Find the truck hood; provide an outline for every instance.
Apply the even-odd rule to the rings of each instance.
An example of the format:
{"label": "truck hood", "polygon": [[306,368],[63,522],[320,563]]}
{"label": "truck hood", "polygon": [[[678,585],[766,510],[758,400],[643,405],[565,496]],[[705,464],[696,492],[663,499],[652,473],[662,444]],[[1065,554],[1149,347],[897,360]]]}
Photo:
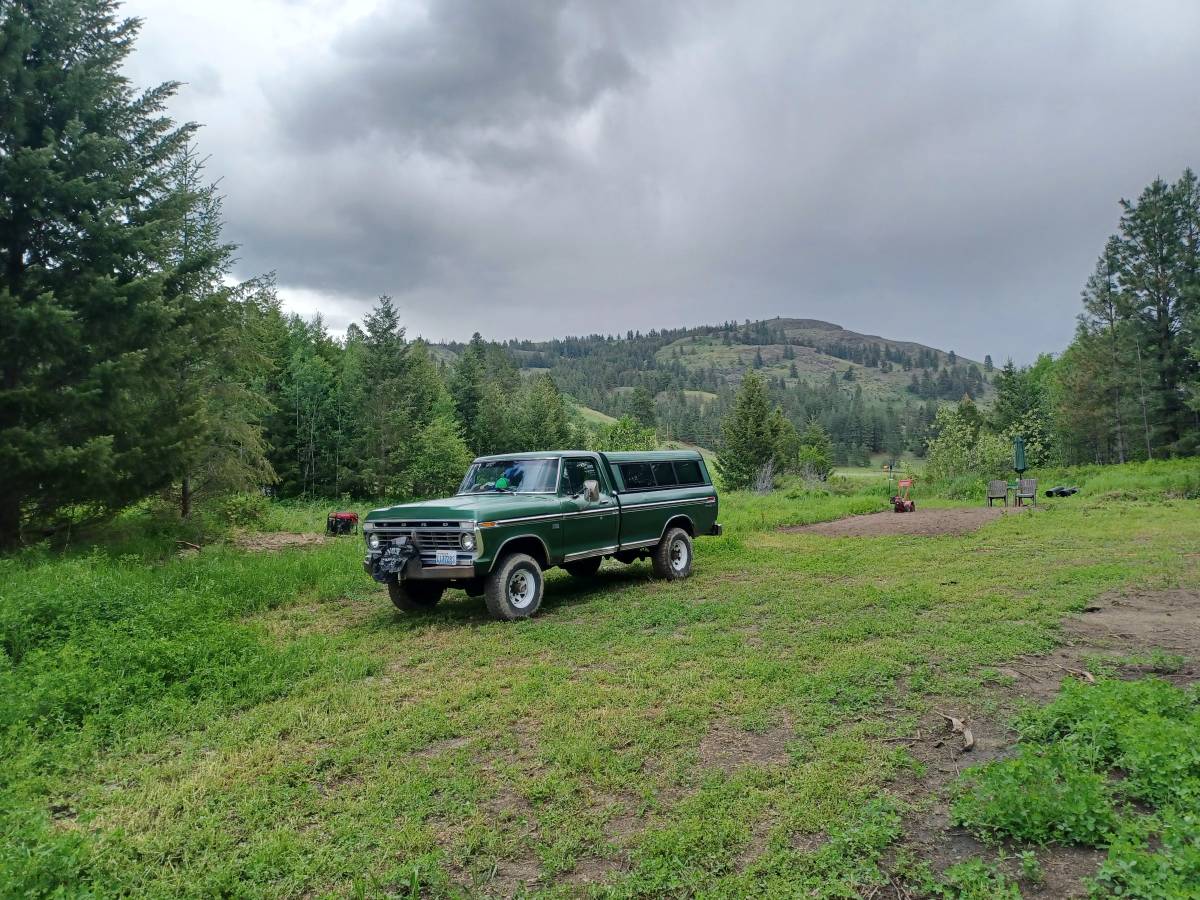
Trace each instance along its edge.
{"label": "truck hood", "polygon": [[552,514],[560,511],[560,498],[552,494],[533,494],[490,493],[474,495],[461,495],[448,498],[403,504],[372,510],[366,516],[366,522],[398,520],[415,521],[459,521],[463,520],[484,521],[528,516]]}

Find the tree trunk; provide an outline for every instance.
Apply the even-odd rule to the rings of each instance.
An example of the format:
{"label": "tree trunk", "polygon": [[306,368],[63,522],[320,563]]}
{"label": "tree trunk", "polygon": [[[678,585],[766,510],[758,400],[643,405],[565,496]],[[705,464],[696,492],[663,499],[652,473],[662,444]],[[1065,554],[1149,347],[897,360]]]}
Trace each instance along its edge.
{"label": "tree trunk", "polygon": [[1135,337],[1135,345],[1137,357],[1138,380],[1139,379],[1141,405],[1146,445],[1147,459],[1151,459],[1152,455],[1150,429],[1148,418],[1144,381],[1142,371],[1142,357],[1140,347],[1140,340]]}
{"label": "tree trunk", "polygon": [[192,489],[189,475],[185,474],[182,479],[181,486],[181,502],[180,507],[181,519],[186,520],[190,517],[192,510]]}

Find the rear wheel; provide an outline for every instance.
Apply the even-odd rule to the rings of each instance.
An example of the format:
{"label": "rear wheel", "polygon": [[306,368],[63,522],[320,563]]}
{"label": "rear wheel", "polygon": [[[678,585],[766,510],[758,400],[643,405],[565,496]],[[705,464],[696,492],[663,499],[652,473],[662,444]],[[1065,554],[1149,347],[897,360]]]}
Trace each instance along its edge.
{"label": "rear wheel", "polygon": [[544,583],[541,568],[535,559],[525,554],[514,553],[501,560],[487,578],[484,594],[486,604],[492,616],[502,620],[513,620],[531,617],[538,611],[542,599]]}
{"label": "rear wheel", "polygon": [[416,613],[430,610],[439,602],[445,589],[445,585],[436,581],[401,581],[393,576],[388,582],[389,594],[393,603],[399,610],[410,613]]}
{"label": "rear wheel", "polygon": [[668,530],[652,553],[653,570],[656,576],[670,580],[678,580],[688,577],[691,573],[693,557],[693,548],[691,538],[684,529],[676,527]]}
{"label": "rear wheel", "polygon": [[562,567],[571,575],[577,577],[590,577],[596,575],[601,567],[603,557],[597,556],[569,563],[567,563]]}

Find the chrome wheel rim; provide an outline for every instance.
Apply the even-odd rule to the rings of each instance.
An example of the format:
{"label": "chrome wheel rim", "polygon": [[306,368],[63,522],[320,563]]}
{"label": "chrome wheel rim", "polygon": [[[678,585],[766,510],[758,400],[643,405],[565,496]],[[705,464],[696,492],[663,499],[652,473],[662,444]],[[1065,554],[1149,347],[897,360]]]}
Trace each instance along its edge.
{"label": "chrome wheel rim", "polygon": [[508,600],[512,606],[518,609],[524,609],[532,603],[535,595],[534,577],[525,569],[518,569],[509,576],[507,587]]}
{"label": "chrome wheel rim", "polygon": [[671,543],[670,550],[670,563],[673,570],[677,572],[681,572],[686,568],[688,561],[688,548],[686,542],[681,539],[676,539]]}

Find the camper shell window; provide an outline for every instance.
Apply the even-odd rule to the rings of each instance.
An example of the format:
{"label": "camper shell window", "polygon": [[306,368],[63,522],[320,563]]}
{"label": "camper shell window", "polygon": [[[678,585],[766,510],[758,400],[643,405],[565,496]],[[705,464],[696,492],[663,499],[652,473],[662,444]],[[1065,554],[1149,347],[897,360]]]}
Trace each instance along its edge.
{"label": "camper shell window", "polygon": [[618,465],[625,491],[629,492],[654,490],[680,486],[702,485],[706,483],[699,463],[694,460],[666,460],[650,462],[626,462]]}

